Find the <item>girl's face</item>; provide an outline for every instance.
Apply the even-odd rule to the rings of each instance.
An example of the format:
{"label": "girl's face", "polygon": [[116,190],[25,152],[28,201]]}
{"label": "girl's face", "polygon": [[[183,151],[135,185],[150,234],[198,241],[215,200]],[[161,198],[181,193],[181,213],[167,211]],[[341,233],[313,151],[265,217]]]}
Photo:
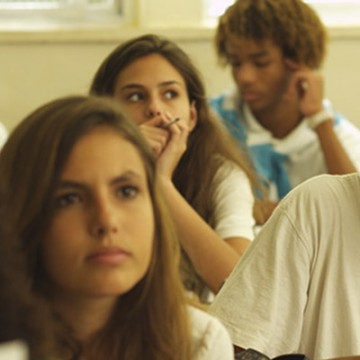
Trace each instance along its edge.
{"label": "girl's face", "polygon": [[137,59],[120,72],[115,83],[114,96],[131,119],[139,125],[159,116],[168,119],[175,118],[179,118],[185,121],[191,131],[196,123],[196,113],[195,102],[190,103],[186,85],[182,76],[175,67],[162,56],[158,54],[153,54]]}
{"label": "girl's face", "polygon": [[143,163],[137,150],[132,144],[108,127],[102,126],[81,137],[71,152],[68,160],[61,174],[60,180],[52,199],[54,212],[42,245],[44,266],[51,284],[52,293],[57,299],[66,298],[72,299],[94,297],[116,297],[129,291],[142,279],[148,270],[152,254],[154,231],[154,217],[152,204],[147,183],[147,177]]}

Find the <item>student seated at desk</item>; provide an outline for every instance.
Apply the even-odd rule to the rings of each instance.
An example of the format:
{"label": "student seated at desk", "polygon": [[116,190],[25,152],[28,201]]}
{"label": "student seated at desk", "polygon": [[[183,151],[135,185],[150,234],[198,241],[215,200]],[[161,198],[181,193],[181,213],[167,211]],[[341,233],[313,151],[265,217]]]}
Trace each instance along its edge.
{"label": "student seated at desk", "polygon": [[[345,174],[360,170],[360,131],[342,115],[335,112],[324,94],[324,78],[320,71],[326,53],[327,37],[326,28],[310,5],[301,0],[236,0],[220,18],[216,33],[216,47],[219,58],[226,64],[230,66],[236,87],[211,99],[211,106],[220,116],[232,134],[242,147],[246,146],[251,154],[256,168],[261,177],[267,179],[271,199],[276,203],[287,194],[290,189],[313,176],[326,173],[335,174]],[[349,91],[347,88],[338,91]]]}
{"label": "student seated at desk", "polygon": [[[183,251],[182,269],[186,288],[195,293],[204,301],[209,301],[209,289],[215,294],[253,238],[255,221],[253,214],[254,200],[253,191],[257,184],[255,174],[249,164],[245,155],[239,152],[238,146],[220,122],[211,114],[207,101],[204,87],[200,75],[185,52],[170,40],[151,34],[129,40],[119,46],[103,61],[92,82],[91,93],[115,98],[127,114],[140,128],[157,157],[157,164],[161,185],[180,239]],[[174,118],[179,121],[171,123]]]}
{"label": "student seated at desk", "polygon": [[9,217],[9,226],[18,238],[28,266],[27,273],[34,292],[46,303],[53,313],[59,351],[54,357],[63,360],[141,360],[145,359],[178,360],[233,359],[233,349],[227,333],[218,320],[200,310],[188,305],[178,270],[179,249],[177,239],[159,188],[153,153],[143,138],[137,126],[125,117],[111,99],[79,97],[69,97],[52,101],[39,108],[22,121],[12,133],[0,154],[0,183],[6,194],[2,201]]}

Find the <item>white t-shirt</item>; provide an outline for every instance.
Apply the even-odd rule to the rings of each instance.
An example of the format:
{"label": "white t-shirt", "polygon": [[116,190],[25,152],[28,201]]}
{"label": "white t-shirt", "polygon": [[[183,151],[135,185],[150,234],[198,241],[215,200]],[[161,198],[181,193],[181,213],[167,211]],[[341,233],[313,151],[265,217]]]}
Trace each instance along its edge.
{"label": "white t-shirt", "polygon": [[0,150],[6,141],[8,137],[8,132],[4,125],[0,122]]}
{"label": "white t-shirt", "polygon": [[234,344],[242,348],[254,348],[272,357],[285,353],[298,352],[304,353],[313,360],[360,354],[360,173],[341,176],[321,175],[305,182],[294,189],[282,201],[253,243],[241,259],[210,307],[210,312],[218,316],[229,332]]}
{"label": "white t-shirt", "polygon": [[[328,172],[324,156],[318,136],[309,126],[307,122],[303,121],[285,137],[281,139],[276,138],[256,120],[249,107],[242,99],[236,86],[217,97],[212,98],[210,102],[212,107],[234,137],[243,146],[247,147],[255,163],[258,173],[268,180],[270,198],[275,201],[283,197],[288,191],[309,178]],[[330,100],[324,99],[323,106],[334,113],[334,125],[333,129],[339,141],[350,158],[356,168],[360,173],[360,129],[356,127],[340,113],[333,111]]]}
{"label": "white t-shirt", "polygon": [[243,237],[253,241],[254,233],[255,220],[253,216],[254,197],[251,188],[250,182],[243,170],[227,161],[218,169],[214,180],[219,184],[213,193],[214,213],[214,229],[219,236],[224,239],[232,237]]}
{"label": "white t-shirt", "polygon": [[27,360],[28,358],[28,349],[26,345],[21,341],[10,341],[12,342],[0,343],[0,360]]}
{"label": "white t-shirt", "polygon": [[189,308],[191,318],[193,343],[191,360],[234,360],[234,353],[233,346],[228,333],[225,328],[220,322],[219,320],[205,312],[193,307]]}

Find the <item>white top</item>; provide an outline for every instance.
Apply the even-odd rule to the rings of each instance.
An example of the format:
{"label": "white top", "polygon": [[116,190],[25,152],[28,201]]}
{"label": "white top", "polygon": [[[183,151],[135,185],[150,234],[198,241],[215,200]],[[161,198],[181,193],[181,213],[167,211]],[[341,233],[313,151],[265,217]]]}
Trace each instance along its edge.
{"label": "white top", "polygon": [[192,329],[193,343],[191,360],[234,360],[234,355],[233,346],[229,336],[224,326],[220,322],[219,320],[205,312],[193,307],[189,307],[192,324]]}
{"label": "white top", "polygon": [[285,353],[298,352],[304,353],[313,360],[360,354],[360,240],[360,174],[351,174],[342,176],[322,175],[309,180],[298,186],[284,198],[262,230],[237,265],[211,306],[210,311],[221,319],[231,336],[233,343],[242,348],[254,348],[272,357]]}
{"label": "white top", "polygon": [[[289,135],[282,139],[278,139],[273,136],[271,132],[262,127],[257,121],[246,105],[244,105],[244,113],[248,130],[248,143],[249,147],[258,146],[263,143],[270,144],[276,153],[286,155],[285,167],[290,181],[291,188],[314,176],[327,173],[327,169],[323,151],[321,147],[319,139],[313,129],[311,129],[306,121],[302,121]],[[334,131],[345,151],[358,171],[360,171],[360,130],[345,118],[339,116],[337,121],[334,127]],[[273,199],[278,199],[275,188],[270,187],[270,197]],[[311,161],[311,166],[308,165]]]}
{"label": "white top", "polygon": [[26,360],[29,358],[28,355],[28,350],[26,345],[21,341],[10,341],[12,342],[0,343],[0,360]]}
{"label": "white top", "polygon": [[4,125],[0,122],[0,150],[6,141],[8,137],[8,132]]}
{"label": "white top", "polygon": [[253,241],[254,235],[254,231],[255,221],[253,215],[254,197],[251,188],[250,182],[243,170],[227,161],[221,167],[216,174],[214,181],[218,181],[218,185],[213,194],[215,231],[220,237],[224,239],[232,237],[243,237]]}
{"label": "white top", "polygon": [[[310,127],[307,121],[303,121],[289,134],[284,138],[280,139],[276,138],[256,120],[249,107],[241,98],[237,88],[233,89],[211,99],[211,106],[224,122],[230,132],[242,145],[247,147],[253,159],[257,172],[269,181],[270,199],[275,200],[282,198],[288,191],[304,181],[314,176],[327,173],[327,167],[318,136]],[[323,100],[323,106],[334,115],[334,131],[340,142],[356,168],[360,173],[360,130],[341,114],[333,110],[331,104],[328,100]]]}

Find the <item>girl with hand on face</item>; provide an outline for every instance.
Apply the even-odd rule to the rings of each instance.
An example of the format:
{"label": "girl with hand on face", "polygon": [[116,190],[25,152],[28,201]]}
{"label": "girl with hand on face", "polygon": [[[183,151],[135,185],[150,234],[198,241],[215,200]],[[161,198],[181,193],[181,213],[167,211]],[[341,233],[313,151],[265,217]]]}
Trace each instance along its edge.
{"label": "girl with hand on face", "polygon": [[233,359],[232,343],[222,325],[208,314],[187,305],[178,269],[179,250],[171,221],[159,191],[153,153],[132,121],[126,119],[111,100],[101,98],[69,97],[50,102],[30,114],[12,133],[0,155],[1,185],[7,195],[3,202],[10,220],[8,226],[14,231],[26,258],[27,272],[34,293],[45,301],[52,313],[56,329],[56,339],[59,350],[53,358],[65,360],[118,360],[155,359],[159,360],[218,359]]}
{"label": "girl with hand on face", "polygon": [[91,94],[114,97],[133,121],[138,125],[157,157],[157,166],[162,188],[183,249],[184,259],[182,266],[185,286],[189,290],[198,294],[203,301],[209,301],[209,289],[216,293],[252,240],[255,221],[253,215],[254,202],[253,189],[256,183],[256,178],[245,157],[239,151],[238,146],[209,109],[204,88],[199,74],[187,55],[173,42],[154,35],[145,35],[124,43],[114,50],[104,61],[98,70],[91,85]]}

